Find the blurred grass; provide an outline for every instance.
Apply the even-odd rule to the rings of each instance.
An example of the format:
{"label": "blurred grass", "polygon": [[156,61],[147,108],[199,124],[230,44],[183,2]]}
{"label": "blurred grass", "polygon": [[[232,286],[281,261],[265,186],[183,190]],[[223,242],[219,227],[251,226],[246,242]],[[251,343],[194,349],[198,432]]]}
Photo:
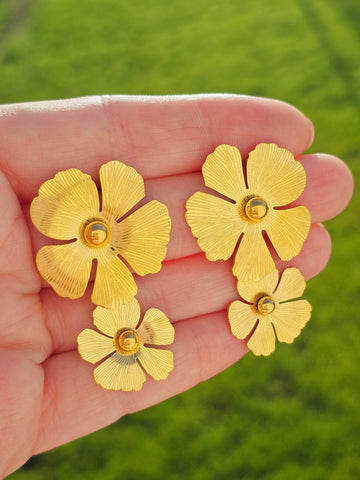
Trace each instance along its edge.
{"label": "blurred grass", "polygon": [[[269,1],[159,0],[119,0],[1,0],[0,5],[0,102],[4,103],[105,93],[148,94],[170,94],[208,92],[234,92],[278,98],[294,104],[314,121],[317,133],[312,151],[328,151],[344,159],[359,180],[360,82],[360,8],[358,0],[285,0]],[[352,203],[341,216],[327,223],[334,245],[332,258],[326,270],[309,284],[306,295],[313,305],[313,319],[293,346],[278,345],[275,353],[267,360],[248,355],[243,361],[198,387],[151,409],[122,419],[111,427],[32,459],[19,471],[11,476],[11,480],[116,479],[202,479],[343,480],[360,478],[360,392],[359,383],[360,348],[359,314],[356,306],[360,291],[359,268],[360,213],[359,194],[356,190]]]}

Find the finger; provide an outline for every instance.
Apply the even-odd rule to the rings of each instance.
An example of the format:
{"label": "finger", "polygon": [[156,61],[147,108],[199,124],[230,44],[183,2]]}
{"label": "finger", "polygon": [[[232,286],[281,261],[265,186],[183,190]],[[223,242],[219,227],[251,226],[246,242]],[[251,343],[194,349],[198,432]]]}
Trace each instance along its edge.
{"label": "finger", "polygon": [[[324,154],[313,154],[305,156],[300,159],[306,169],[307,177],[307,185],[304,192],[293,205],[305,205],[310,211],[313,223],[322,222],[337,215],[347,204],[351,197],[353,186],[352,176],[348,168],[340,159]],[[205,187],[201,173],[194,173],[149,180],[146,183],[147,200],[157,199],[168,207],[172,223],[172,228],[170,242],[168,246],[167,261],[198,253],[200,250],[185,220],[185,204],[189,197],[197,191],[204,191],[213,192]],[[29,221],[30,229],[34,251],[38,251],[41,247],[55,242],[39,233]],[[29,205],[24,208],[24,212],[28,217]]]}
{"label": "finger", "polygon": [[205,158],[218,144],[225,143],[238,146],[245,156],[258,142],[273,142],[292,151],[295,155],[299,155],[310,146],[313,136],[313,125],[304,115],[292,106],[275,100],[233,95],[198,95],[175,97],[97,97],[25,104],[0,106],[0,165],[23,202],[28,202],[36,195],[39,185],[60,170],[76,167],[97,178],[99,166],[106,161],[118,159],[134,167],[147,179],[189,172],[198,171]]}
{"label": "finger", "polygon": [[25,463],[32,454],[36,440],[38,423],[40,418],[44,383],[44,375],[42,367],[28,360],[27,355],[20,351],[16,352],[9,349],[0,349],[0,363],[1,367],[0,374],[0,409],[1,413],[0,430],[0,478],[4,478]]}
{"label": "finger", "polygon": [[[164,311],[173,323],[186,319],[226,309],[232,300],[239,298],[236,288],[236,281],[231,272],[231,260],[227,261],[209,262],[203,254],[200,254],[170,262],[165,262],[162,269],[158,274],[138,279],[139,292],[138,299],[143,311],[154,306]],[[41,295],[44,313],[48,330],[53,340],[53,348],[55,352],[61,352],[76,349],[76,336],[85,328],[92,326],[92,312],[95,308],[90,301],[91,285],[85,296],[75,302],[65,299],[59,299],[52,290],[47,288],[42,290]],[[308,279],[318,274],[326,265],[330,256],[331,244],[329,236],[324,228],[319,225],[313,225],[308,238],[301,253],[290,262],[276,261],[277,267],[281,270],[286,267],[294,266],[300,269],[304,276]]]}
{"label": "finger", "polygon": [[10,349],[14,346],[23,354],[27,355],[35,362],[42,362],[47,356],[49,352],[50,340],[46,329],[41,320],[41,307],[38,294],[41,286],[40,279],[34,267],[33,257],[27,225],[22,215],[21,207],[15,195],[2,172],[0,172],[0,210],[2,214],[2,219],[0,233],[0,302],[1,306],[0,327],[0,346]]}
{"label": "finger", "polygon": [[305,189],[303,193],[294,203],[294,205],[304,205],[308,207],[311,213],[312,222],[322,222],[331,219],[340,213],[348,204],[352,196],[354,187],[354,182],[352,174],[347,165],[339,159],[333,156],[325,154],[310,154],[299,158],[307,173],[307,181]]}
{"label": "finger", "polygon": [[213,314],[184,321],[176,325],[175,343],[169,347],[174,353],[174,369],[166,380],[157,382],[148,377],[140,392],[114,392],[104,390],[93,381],[93,366],[83,361],[77,352],[69,352],[53,356],[44,364],[45,376],[45,401],[38,442],[35,448],[35,453],[50,449],[109,425],[122,416],[148,407],[186,390],[218,373],[240,359],[247,351],[246,345],[231,335],[227,320],[226,312],[218,312]]}

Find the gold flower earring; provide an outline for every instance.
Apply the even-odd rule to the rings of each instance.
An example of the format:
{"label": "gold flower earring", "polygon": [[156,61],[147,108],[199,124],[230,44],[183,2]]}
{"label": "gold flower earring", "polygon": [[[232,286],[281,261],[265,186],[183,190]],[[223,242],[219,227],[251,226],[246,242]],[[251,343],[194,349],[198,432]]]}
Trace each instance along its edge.
{"label": "gold flower earring", "polygon": [[311,306],[306,300],[288,301],[302,295],[305,288],[305,281],[298,269],[290,268],[285,270],[279,282],[279,274],[263,235],[264,231],[281,260],[287,261],[298,255],[309,232],[311,221],[310,212],[303,206],[284,208],[298,198],[304,190],[306,182],[305,170],[289,151],[272,144],[261,143],[250,153],[244,170],[239,149],[228,145],[220,145],[206,159],[202,168],[205,185],[213,190],[215,195],[198,191],[188,199],[186,206],[186,220],[200,247],[210,261],[228,260],[236,249],[234,264],[232,270],[237,280],[237,287],[242,300],[232,302],[227,311],[232,334],[242,340],[248,337],[247,345],[257,355],[269,355],[275,348],[275,331],[279,341],[291,343],[310,318]]}
{"label": "gold flower earring", "polygon": [[78,350],[84,360],[93,363],[105,360],[94,369],[94,380],[105,389],[130,391],[141,389],[146,378],[144,370],[156,380],[165,379],[174,366],[173,353],[168,350],[154,348],[150,346],[170,345],[174,339],[174,328],[164,313],[155,308],[148,309],[140,323],[140,305],[134,297],[138,291],[133,275],[124,262],[128,263],[135,273],[142,275],[158,272],[165,257],[171,228],[171,220],[166,206],[155,199],[134,210],[145,195],[143,178],[136,170],[118,161],[111,161],[101,166],[99,173],[101,188],[100,198],[95,184],[90,176],[74,168],[57,173],[53,179],[47,181],[40,187],[38,196],[33,201],[30,208],[31,219],[37,229],[51,239],[68,241],[64,244],[43,246],[37,253],[36,262],[40,274],[53,288],[59,296],[75,299],[83,295],[88,284],[93,260],[97,261],[96,274],[91,299],[98,306],[93,313],[94,324],[102,334],[87,328],[78,335]]}
{"label": "gold flower earring", "polygon": [[239,242],[233,267],[233,274],[241,281],[256,281],[267,275],[276,267],[262,234],[264,230],[281,260],[290,260],[299,253],[308,234],[311,222],[310,212],[303,206],[283,208],[298,198],[303,191],[306,183],[306,173],[302,166],[288,150],[278,147],[274,144],[261,143],[249,155],[246,168],[246,178],[244,172],[240,153],[237,148],[227,145],[220,145],[207,158],[202,168],[205,185],[226,198],[202,192],[197,192],[187,200],[186,220],[198,242],[199,246],[206,254],[207,259],[212,261],[229,259],[236,249]]}
{"label": "gold flower earring", "polygon": [[233,301],[229,307],[228,314],[231,331],[235,337],[242,340],[248,337],[247,346],[257,355],[268,355],[275,350],[275,332],[279,342],[292,343],[310,318],[311,312],[311,306],[306,299],[294,300],[303,295],[306,286],[305,281],[299,270],[295,268],[289,268],[284,270],[279,283],[279,273],[276,269],[258,282],[238,282],[237,288],[242,300]]}
{"label": "gold flower earring", "polygon": [[129,304],[120,306],[115,309],[106,309],[98,306],[93,313],[94,323],[100,333],[90,329],[83,330],[78,336],[78,350],[83,359],[94,364],[106,358],[101,364],[94,369],[94,380],[105,389],[120,390],[128,391],[141,389],[146,378],[144,370],[156,380],[166,379],[169,373],[173,368],[173,353],[165,349],[151,348],[150,345],[157,346],[170,345],[174,339],[174,328],[164,313],[156,308],[152,308],[146,311],[143,319],[139,325],[140,315],[140,306],[135,297]]}
{"label": "gold flower earring", "polygon": [[131,211],[145,196],[144,182],[140,174],[134,169],[118,161],[111,161],[101,166],[99,174],[101,186],[101,205],[96,185],[90,176],[74,168],[57,173],[54,178],[45,182],[39,189],[39,196],[34,199],[30,208],[31,219],[37,229],[45,235],[57,240],[72,241],[62,245],[51,245],[42,247],[37,254],[36,261],[40,274],[53,288],[59,296],[75,299],[83,295],[88,284],[93,259],[97,260],[96,275],[91,299],[94,304],[110,308],[130,302],[137,293],[137,287],[132,274],[120,257],[124,259],[136,273],[142,276],[159,271],[165,255],[171,227],[171,222],[166,206],[155,199],[136,210]]}

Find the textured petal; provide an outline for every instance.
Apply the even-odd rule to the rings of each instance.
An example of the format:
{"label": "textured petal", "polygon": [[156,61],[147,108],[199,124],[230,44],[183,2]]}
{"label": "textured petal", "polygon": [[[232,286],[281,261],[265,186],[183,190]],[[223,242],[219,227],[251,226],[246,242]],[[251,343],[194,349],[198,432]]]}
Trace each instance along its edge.
{"label": "textured petal", "polygon": [[97,307],[93,312],[94,324],[103,333],[112,337],[122,328],[129,327],[127,328],[135,329],[139,323],[140,315],[140,306],[138,301],[134,298],[130,303],[121,305],[114,309],[110,309],[101,307]]}
{"label": "textured petal", "polygon": [[237,288],[241,298],[250,303],[254,303],[256,299],[261,293],[266,294],[271,296],[275,289],[278,283],[279,275],[278,271],[275,268],[273,271],[264,277],[257,281],[239,281],[237,284]]}
{"label": "textured petal", "polygon": [[251,306],[240,301],[235,301],[230,304],[228,312],[228,316],[231,330],[232,334],[239,339],[244,339],[250,334],[254,327],[259,316],[255,314],[251,308]]}
{"label": "textured petal", "polygon": [[301,330],[309,320],[311,315],[311,306],[307,300],[302,299],[282,304],[277,304],[273,313],[269,315],[274,326],[277,337],[280,342],[292,343],[294,339],[299,335]]}
{"label": "textured petal", "polygon": [[30,208],[30,214],[32,221],[38,230],[45,235],[52,238],[62,240],[70,240],[75,238],[79,238],[79,232],[82,224],[86,219],[95,216],[99,211],[99,200],[96,186],[89,175],[83,173],[76,169],[70,169],[56,174],[54,178],[47,181],[39,188],[39,196],[32,201]]}
{"label": "textured petal", "polygon": [[152,309],[147,310],[145,314],[142,322],[138,329],[138,332],[142,341],[144,344],[161,345],[167,345],[171,344],[174,340],[174,335],[175,333],[174,328],[170,322],[165,314],[161,310],[154,308],[150,308]]}
{"label": "textured petal", "polygon": [[111,357],[107,359],[97,367],[94,370],[94,380],[105,389],[131,391],[135,390],[137,391],[141,389],[146,377],[137,360],[136,359],[136,355],[128,356],[123,356],[115,352]]}
{"label": "textured petal", "polygon": [[111,161],[101,166],[99,173],[102,190],[102,212],[111,220],[118,220],[142,199],[145,195],[144,181],[141,175],[133,168],[124,164],[119,161]]}
{"label": "textured petal", "polygon": [[281,277],[278,287],[273,295],[273,299],[277,302],[281,302],[297,298],[303,295],[306,285],[305,280],[300,271],[296,268],[286,268]]}
{"label": "textured petal", "polygon": [[231,256],[242,232],[246,225],[241,219],[238,214],[238,207],[233,203],[203,192],[197,192],[188,199],[186,206],[187,210],[186,215],[186,220],[192,231],[192,234],[198,239],[198,243],[201,249],[205,252],[208,259],[214,261],[221,259],[226,260]]}
{"label": "textured petal", "polygon": [[62,245],[51,245],[43,247],[37,252],[36,263],[39,271],[41,275],[52,287],[59,296],[64,297],[68,297],[73,299],[81,297],[84,293],[88,283],[92,264],[92,258],[90,252],[79,240],[73,243]]}
{"label": "textured petal", "polygon": [[233,274],[237,277],[240,282],[257,281],[261,279],[273,271],[276,268],[274,262],[263,237],[260,230],[255,230],[251,231],[246,231],[240,242],[238,250],[236,254],[233,270]]}
{"label": "textured petal", "polygon": [[260,318],[259,322],[253,334],[247,344],[250,350],[256,355],[263,355],[267,356],[271,354],[275,349],[275,336],[273,328],[269,318],[264,316]]}
{"label": "textured petal", "polygon": [[78,350],[82,358],[87,361],[94,364],[101,360],[108,355],[114,352],[115,348],[113,343],[113,339],[103,335],[93,330],[89,329],[85,329],[79,334],[77,338],[78,346]]}
{"label": "textured petal", "polygon": [[237,202],[246,196],[246,188],[244,178],[241,156],[239,150],[235,147],[223,144],[217,147],[214,152],[209,155],[203,165],[202,170],[203,175],[206,186],[224,195]]}
{"label": "textured petal", "polygon": [[96,275],[91,299],[94,304],[110,308],[114,308],[120,305],[128,303],[133,299],[137,292],[137,287],[132,274],[126,266],[110,248],[104,248],[96,251],[98,261]]}
{"label": "textured petal", "polygon": [[161,380],[166,379],[170,371],[174,369],[173,354],[171,351],[162,349],[156,349],[145,347],[141,347],[139,355],[139,361],[148,374],[156,380]]}
{"label": "textured petal", "polygon": [[268,220],[269,226],[266,230],[266,232],[277,253],[282,260],[287,261],[299,254],[310,229],[311,221],[310,212],[303,206],[293,208],[284,210],[274,210],[269,213],[269,218]]}
{"label": "textured petal", "polygon": [[146,204],[118,224],[118,231],[114,231],[114,241],[112,241],[112,246],[116,251],[120,255],[128,262],[137,274],[144,275],[151,273],[157,273],[161,268],[161,263],[165,257],[167,249],[166,246],[169,241],[169,237],[171,226],[171,222],[167,208],[164,204],[154,200]]}
{"label": "textured petal", "polygon": [[294,157],[292,153],[285,149],[277,147],[275,144],[265,144],[263,143],[258,145],[249,155],[247,166],[247,178],[249,190],[253,193],[263,197],[266,202],[272,206],[281,206],[286,205],[298,198],[305,188],[306,180],[306,174],[303,167]]}

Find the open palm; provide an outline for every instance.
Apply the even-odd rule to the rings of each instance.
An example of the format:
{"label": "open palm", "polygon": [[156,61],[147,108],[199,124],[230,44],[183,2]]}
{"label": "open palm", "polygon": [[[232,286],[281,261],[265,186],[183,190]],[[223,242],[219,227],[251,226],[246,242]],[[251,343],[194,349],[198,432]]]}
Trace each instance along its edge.
{"label": "open palm", "polygon": [[[200,167],[207,156],[218,144],[225,143],[237,146],[244,157],[260,142],[273,142],[292,151],[298,157],[310,146],[313,135],[312,125],[300,112],[286,104],[271,100],[225,95],[180,97],[101,97],[0,107],[0,277],[1,281],[0,354],[0,473],[3,477],[18,468],[32,455],[59,445],[108,425],[123,415],[145,408],[191,387],[231,365],[247,352],[246,344],[232,337],[227,321],[227,306],[238,297],[230,262],[208,262],[200,251],[184,219],[185,202],[195,191],[204,190]],[[37,249],[52,242],[36,231],[29,219],[29,205],[43,182],[54,176],[57,171],[75,167],[91,175],[96,181],[100,165],[114,158],[134,167],[145,179],[146,199],[157,199],[168,206],[173,225],[167,257],[159,274],[136,279],[139,289],[138,298],[143,311],[150,307],[161,308],[175,325],[176,333],[174,351],[175,368],[166,381],[157,382],[149,378],[140,392],[106,392],[92,380],[93,366],[83,361],[77,352],[76,337],[81,330],[92,325],[91,284],[83,298],[76,300],[60,298],[41,279],[33,262]],[[328,234],[319,223],[336,215],[346,206],[352,194],[352,176],[340,160],[326,154],[311,154],[299,157],[307,172],[307,187],[296,203],[307,206],[311,213],[313,224],[301,253],[286,265],[297,266],[308,279],[323,270],[329,258],[331,246]],[[277,265],[281,270],[286,264],[277,260]]]}

